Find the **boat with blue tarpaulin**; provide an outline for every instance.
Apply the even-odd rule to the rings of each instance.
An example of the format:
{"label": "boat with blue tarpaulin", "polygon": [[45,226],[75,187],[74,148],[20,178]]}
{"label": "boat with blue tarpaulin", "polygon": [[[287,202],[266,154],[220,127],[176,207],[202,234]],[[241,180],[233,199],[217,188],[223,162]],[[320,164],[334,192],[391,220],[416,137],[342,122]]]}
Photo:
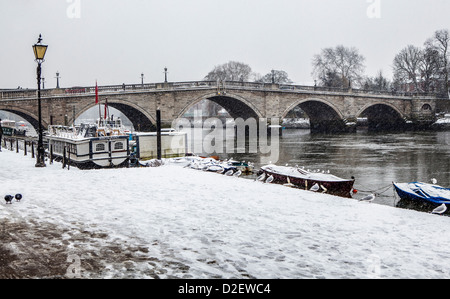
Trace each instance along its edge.
{"label": "boat with blue tarpaulin", "polygon": [[397,205],[398,207],[413,208],[417,208],[421,210],[427,210],[435,208],[440,205],[445,204],[450,204],[450,188],[443,187],[439,185],[421,182],[397,183],[393,182],[393,186],[396,193],[400,197],[400,201]]}

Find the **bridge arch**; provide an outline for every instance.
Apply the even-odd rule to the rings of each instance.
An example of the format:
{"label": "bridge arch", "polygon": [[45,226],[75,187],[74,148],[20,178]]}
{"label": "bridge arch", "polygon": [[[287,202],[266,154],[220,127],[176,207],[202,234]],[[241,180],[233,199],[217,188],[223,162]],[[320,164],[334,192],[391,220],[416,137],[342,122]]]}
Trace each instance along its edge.
{"label": "bridge arch", "polygon": [[[14,109],[8,108],[4,108],[0,107],[0,110],[3,111],[9,112],[17,115],[21,117],[26,121],[31,124],[31,125],[36,132],[38,132],[39,128],[39,119],[38,115],[36,115],[27,110],[23,109],[19,107],[15,107]],[[43,128],[47,128],[48,124],[43,118],[42,121]]]}
{"label": "bridge arch", "polygon": [[291,110],[298,106],[307,114],[310,119],[310,124],[311,132],[343,132],[348,130],[343,113],[333,104],[328,101],[318,98],[308,98],[304,99],[298,100],[291,104],[282,114],[282,118],[285,118]]}
{"label": "bridge arch", "polygon": [[368,104],[361,108],[356,117],[358,118],[363,117],[367,118],[368,129],[372,131],[389,130],[400,130],[404,128],[406,124],[406,115],[395,106],[389,103],[383,102],[377,102]]}
{"label": "bridge arch", "polygon": [[[149,131],[153,131],[157,128],[155,127],[156,121],[153,116],[149,114],[146,110],[131,102],[119,99],[108,99],[108,106],[112,107],[118,110],[126,116],[132,123],[135,129],[135,130],[144,132]],[[97,106],[99,104],[89,104],[75,114],[75,119],[81,116],[84,112]],[[104,102],[100,103],[104,105]]]}
{"label": "bridge arch", "polygon": [[216,92],[214,93],[208,93],[201,96],[191,101],[186,105],[182,108],[177,117],[180,118],[193,106],[203,100],[208,100],[212,101],[221,106],[229,113],[232,118],[237,118],[241,117],[244,119],[253,118],[258,119],[264,117],[262,113],[258,110],[252,102],[236,94],[227,92],[226,94],[220,95]]}

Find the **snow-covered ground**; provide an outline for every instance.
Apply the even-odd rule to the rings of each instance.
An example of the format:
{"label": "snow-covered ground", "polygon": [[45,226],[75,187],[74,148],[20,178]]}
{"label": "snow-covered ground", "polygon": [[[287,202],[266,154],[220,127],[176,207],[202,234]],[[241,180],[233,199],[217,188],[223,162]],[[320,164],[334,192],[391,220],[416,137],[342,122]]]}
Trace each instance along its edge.
{"label": "snow-covered ground", "polygon": [[[293,278],[450,278],[450,239],[447,233],[450,227],[450,217],[441,216],[337,197],[239,178],[204,172],[167,164],[161,167],[82,171],[75,168],[63,169],[58,162],[43,169],[34,167],[34,160],[30,157],[3,149],[0,153],[0,240],[0,277],[162,278]],[[5,194],[23,193],[23,201],[8,205],[2,200]]]}

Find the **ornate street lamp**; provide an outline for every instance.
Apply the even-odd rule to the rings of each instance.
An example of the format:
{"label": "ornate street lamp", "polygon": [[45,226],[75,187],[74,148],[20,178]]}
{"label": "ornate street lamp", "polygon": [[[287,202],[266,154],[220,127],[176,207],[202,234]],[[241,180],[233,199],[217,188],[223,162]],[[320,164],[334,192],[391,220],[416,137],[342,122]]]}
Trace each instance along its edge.
{"label": "ornate street lamp", "polygon": [[36,167],[46,167],[44,158],[45,154],[45,150],[43,144],[43,130],[42,126],[41,103],[41,65],[44,59],[48,46],[41,44],[42,40],[41,33],[39,36],[38,43],[32,46],[34,53],[37,64],[38,62],[37,73],[38,97],[38,107],[39,129],[39,136],[38,143],[37,156]]}

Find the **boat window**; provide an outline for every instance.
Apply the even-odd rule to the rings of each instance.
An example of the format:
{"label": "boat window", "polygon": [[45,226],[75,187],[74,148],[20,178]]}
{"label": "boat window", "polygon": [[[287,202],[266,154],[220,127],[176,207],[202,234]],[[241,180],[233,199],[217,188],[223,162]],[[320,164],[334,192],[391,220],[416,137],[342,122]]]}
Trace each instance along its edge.
{"label": "boat window", "polygon": [[120,150],[123,149],[123,143],[121,142],[116,142],[114,146],[115,151],[116,150]]}
{"label": "boat window", "polygon": [[96,145],[96,152],[100,151],[104,151],[105,149],[105,144],[101,143],[97,144]]}

